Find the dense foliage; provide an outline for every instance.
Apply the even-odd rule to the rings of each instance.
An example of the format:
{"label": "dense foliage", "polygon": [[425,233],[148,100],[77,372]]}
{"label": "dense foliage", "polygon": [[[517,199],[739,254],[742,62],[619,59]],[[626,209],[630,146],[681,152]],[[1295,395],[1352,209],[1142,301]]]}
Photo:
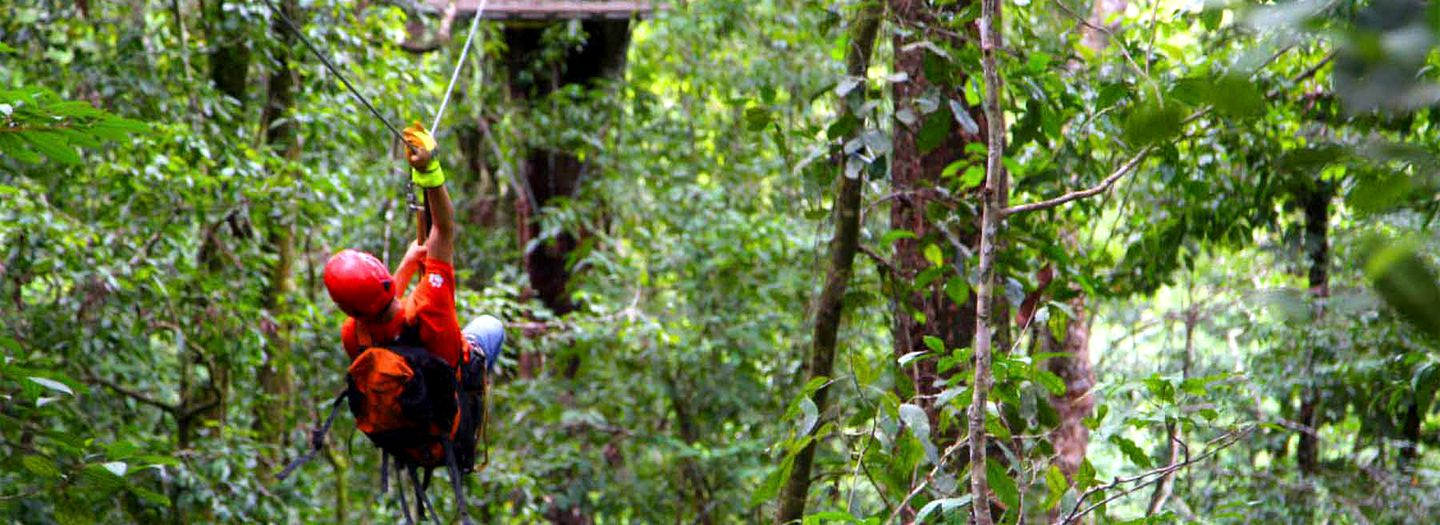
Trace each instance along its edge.
{"label": "dense foliage", "polygon": [[[996,522],[1278,522],[1407,523],[1439,514],[1440,293],[1432,222],[1440,204],[1440,130],[1430,121],[1440,93],[1440,9],[1416,0],[1258,2],[853,0],[677,1],[624,23],[614,72],[588,74],[616,21],[484,22],[437,134],[457,206],[460,320],[489,312],[508,322],[508,348],[490,390],[486,465],[465,481],[473,517],[489,523],[754,523],[801,509],[804,522],[969,523],[980,493]],[[275,480],[345,383],[337,310],[320,282],[325,258],[345,246],[374,252],[393,265],[413,233],[398,144],[262,1],[16,1],[0,13],[0,519],[22,523],[397,522],[399,502],[380,491],[379,456],[343,414],[321,456],[289,480]],[[470,24],[422,1],[283,0],[281,7],[393,124],[433,119]],[[987,382],[976,382],[976,323],[994,332]],[[977,315],[978,295],[990,289],[995,315]],[[435,505],[450,518],[456,503],[436,489]],[[1004,79],[996,108],[985,109],[995,79]],[[978,383],[989,401],[967,417]],[[989,440],[971,461],[972,429]]]}

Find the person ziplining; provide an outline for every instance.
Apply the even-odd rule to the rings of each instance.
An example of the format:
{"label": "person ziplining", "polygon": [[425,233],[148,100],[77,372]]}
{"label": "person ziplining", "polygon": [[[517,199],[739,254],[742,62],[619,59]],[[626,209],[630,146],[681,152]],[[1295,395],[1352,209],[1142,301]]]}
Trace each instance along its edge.
{"label": "person ziplining", "polygon": [[[334,400],[327,420],[311,434],[310,451],[290,463],[276,477],[282,481],[321,449],[342,401],[347,401],[358,427],[381,451],[381,491],[387,491],[391,467],[408,475],[414,494],[417,519],[424,521],[427,509],[438,524],[439,519],[426,494],[434,468],[447,469],[461,522],[469,523],[461,477],[475,468],[476,458],[488,419],[485,401],[486,380],[498,361],[505,337],[503,323],[493,316],[481,315],[461,329],[455,303],[453,204],[445,187],[445,174],[435,154],[437,141],[418,121],[399,132],[315,47],[292,20],[267,0],[267,5],[378,120],[404,144],[410,172],[412,199],[420,202],[416,209],[417,236],[393,274],[372,254],[346,248],[328,258],[322,280],[332,300],[347,316],[341,327],[341,342],[349,363],[346,388]],[[431,128],[437,127],[476,32],[484,7],[483,0]],[[395,483],[406,522],[411,521],[402,478]],[[407,295],[411,279],[419,274],[419,281]]]}
{"label": "person ziplining", "polygon": [[[452,202],[444,185],[445,175],[433,153],[435,139],[417,122],[403,131],[411,167],[411,183],[422,189],[430,226],[428,233],[411,245],[392,277],[381,261],[370,254],[352,249],[341,250],[327,261],[322,276],[331,299],[348,316],[342,327],[342,342],[349,359],[357,359],[364,348],[379,344],[399,343],[421,346],[453,367],[470,362],[470,356],[465,351],[478,352],[488,368],[494,367],[503,339],[503,325],[493,316],[480,316],[467,325],[467,331],[460,330],[456,313],[453,260],[454,223]],[[422,276],[420,285],[405,300],[401,300],[418,269]]]}

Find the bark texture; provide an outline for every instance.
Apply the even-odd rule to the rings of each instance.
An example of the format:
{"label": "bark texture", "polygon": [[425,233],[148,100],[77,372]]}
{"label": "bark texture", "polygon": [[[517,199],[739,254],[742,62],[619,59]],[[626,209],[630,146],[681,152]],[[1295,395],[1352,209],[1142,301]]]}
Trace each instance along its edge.
{"label": "bark texture", "polygon": [[[1328,279],[1329,250],[1328,225],[1331,191],[1327,183],[1319,182],[1318,187],[1305,194],[1303,204],[1305,219],[1304,240],[1309,266],[1308,272],[1309,290],[1314,305],[1312,313],[1316,326],[1322,326],[1329,294]],[[1315,363],[1329,353],[1318,341],[1311,344],[1303,375],[1307,385],[1302,389],[1299,422],[1310,430],[1301,433],[1296,450],[1297,465],[1304,475],[1315,475],[1319,469],[1319,446],[1318,433],[1323,423],[1322,393],[1316,382],[1314,373]]]}
{"label": "bark texture", "polygon": [[236,100],[242,108],[247,100],[247,78],[251,55],[250,45],[245,36],[244,21],[235,10],[227,10],[223,8],[224,0],[217,0],[207,4],[206,19],[209,25],[209,35],[214,43],[210,56],[210,74],[212,82],[219,91]]}
{"label": "bark texture", "polygon": [[985,92],[984,106],[987,128],[986,178],[983,199],[977,297],[973,395],[968,414],[970,473],[973,518],[976,525],[992,525],[987,473],[987,431],[985,425],[989,390],[991,386],[992,341],[994,333],[1001,325],[994,316],[997,246],[1000,231],[1005,221],[1003,211],[1008,203],[1008,175],[1002,163],[1005,145],[1005,126],[1000,97],[1003,92],[1003,81],[997,65],[997,51],[1003,47],[1001,14],[1003,5],[1000,0],[982,0],[980,33]]}
{"label": "bark texture", "polygon": [[[955,260],[955,242],[970,250],[978,240],[977,216],[960,222],[972,225],[955,232],[944,232],[927,216],[939,212],[967,214],[946,199],[935,189],[944,185],[940,175],[946,166],[963,156],[966,144],[983,141],[981,133],[966,133],[960,126],[953,126],[937,147],[922,153],[918,143],[922,119],[911,125],[896,123],[893,141],[891,227],[915,233],[916,239],[903,239],[895,243],[894,263],[906,285],[918,274],[931,266],[922,251],[926,243],[935,243]],[[948,348],[961,348],[971,344],[974,334],[976,305],[972,296],[963,303],[953,302],[943,291],[944,278],[934,284],[914,289],[901,289],[897,293],[893,315],[893,353],[897,357],[913,352],[926,350],[922,337],[929,335],[940,338]],[[944,99],[965,100],[961,89],[968,75],[954,69],[947,78],[933,79],[928,77],[924,66],[927,50],[923,47],[907,45],[923,38],[897,31],[892,40],[895,72],[907,74],[909,80],[893,84],[893,96],[898,109],[907,108],[919,116],[915,101],[938,89]],[[907,380],[896,384],[911,390],[898,392],[903,400],[913,397],[929,414],[933,428],[939,433],[940,427],[933,399],[941,390],[935,359],[918,360],[904,371]],[[894,23],[906,29],[919,29],[937,22],[933,8],[921,0],[890,0],[889,7]],[[984,117],[970,107],[971,118],[984,126]],[[931,115],[950,119],[947,108]],[[961,9],[970,2],[962,2],[946,9]],[[950,38],[934,34],[931,38]]]}
{"label": "bark texture", "polygon": [[1079,296],[1067,302],[1075,317],[1067,320],[1063,340],[1057,340],[1047,327],[1038,327],[1044,352],[1058,352],[1066,355],[1045,361],[1045,367],[1064,381],[1066,390],[1063,396],[1051,396],[1051,403],[1059,416],[1060,424],[1050,433],[1050,439],[1056,450],[1057,456],[1055,462],[1068,479],[1072,479],[1085,459],[1089,437],[1089,430],[1082,421],[1092,413],[1095,402],[1090,392],[1096,382],[1088,347],[1091,324],[1085,297]]}
{"label": "bark texture", "polygon": [[[290,362],[292,349],[289,339],[288,307],[286,298],[294,291],[293,270],[295,259],[293,220],[294,207],[285,203],[276,203],[282,210],[269,226],[266,236],[267,248],[276,258],[270,269],[268,285],[262,303],[271,318],[266,324],[266,359],[258,374],[263,395],[258,407],[256,429],[262,442],[283,447],[289,443],[287,431],[293,427],[294,370]],[[280,44],[274,53],[275,69],[267,78],[267,95],[260,122],[266,145],[276,154],[289,161],[298,160],[300,151],[298,130],[292,118],[298,81],[296,72],[292,67],[291,51],[294,47],[295,37],[277,16],[272,22],[272,34]],[[300,23],[299,10],[296,0],[284,0],[280,6],[288,17]],[[295,173],[276,173],[275,177],[296,177]],[[277,458],[267,454],[264,459],[272,462]]]}
{"label": "bark texture", "polygon": [[[829,262],[825,283],[815,305],[810,358],[807,369],[807,381],[832,375],[836,352],[837,336],[844,310],[844,297],[853,272],[853,261],[859,245],[859,229],[865,169],[861,169],[852,177],[845,174],[846,156],[837,154],[838,189],[834,205],[835,230],[829,246]],[[812,440],[797,454],[792,471],[781,492],[780,508],[775,522],[783,524],[800,520],[804,515],[811,483],[811,472],[817,443]],[[846,57],[847,76],[865,78],[879,25],[880,8],[872,3],[863,8],[857,16]],[[862,106],[866,88],[862,85],[851,92],[841,104],[841,115],[851,115],[851,108]],[[822,416],[827,413],[830,403],[829,386],[816,390],[811,399]],[[864,126],[857,126],[857,136]],[[863,121],[864,115],[854,115]]]}
{"label": "bark texture", "polygon": [[[506,60],[510,75],[509,89],[514,98],[537,102],[565,85],[588,84],[599,80],[616,78],[623,72],[630,31],[629,20],[614,21],[586,21],[581,24],[588,37],[585,45],[567,52],[561,61],[553,63],[540,62],[545,27],[521,26],[506,28],[504,38],[509,51]],[[535,148],[520,161],[519,172],[526,184],[526,194],[517,196],[517,225],[521,246],[528,246],[542,235],[537,215],[557,198],[570,198],[576,195],[588,166],[573,154],[555,149]],[[533,291],[540,300],[558,316],[576,309],[567,289],[571,273],[569,255],[576,248],[581,232],[560,232],[525,252],[525,265]]]}

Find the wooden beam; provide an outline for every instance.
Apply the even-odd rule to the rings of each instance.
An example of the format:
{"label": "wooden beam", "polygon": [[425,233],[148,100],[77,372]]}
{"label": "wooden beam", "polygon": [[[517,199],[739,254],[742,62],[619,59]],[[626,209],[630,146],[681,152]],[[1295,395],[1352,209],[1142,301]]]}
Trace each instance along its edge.
{"label": "wooden beam", "polygon": [[[482,18],[489,20],[550,20],[573,19],[600,19],[619,20],[648,17],[657,7],[651,0],[488,0]],[[457,14],[461,16],[472,16],[483,0],[453,0],[457,6]],[[424,0],[425,5],[442,13],[450,4],[452,0]]]}

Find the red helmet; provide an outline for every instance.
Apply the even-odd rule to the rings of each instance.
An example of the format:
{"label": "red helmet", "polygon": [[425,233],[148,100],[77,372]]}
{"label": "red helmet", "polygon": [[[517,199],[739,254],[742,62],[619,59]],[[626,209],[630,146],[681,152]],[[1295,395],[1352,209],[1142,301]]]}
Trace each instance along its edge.
{"label": "red helmet", "polygon": [[353,316],[357,314],[368,316],[378,315],[394,300],[394,293],[391,276],[383,263],[370,254],[350,249],[345,249],[331,257],[326,263],[323,274],[324,283],[331,298],[342,310]]}

